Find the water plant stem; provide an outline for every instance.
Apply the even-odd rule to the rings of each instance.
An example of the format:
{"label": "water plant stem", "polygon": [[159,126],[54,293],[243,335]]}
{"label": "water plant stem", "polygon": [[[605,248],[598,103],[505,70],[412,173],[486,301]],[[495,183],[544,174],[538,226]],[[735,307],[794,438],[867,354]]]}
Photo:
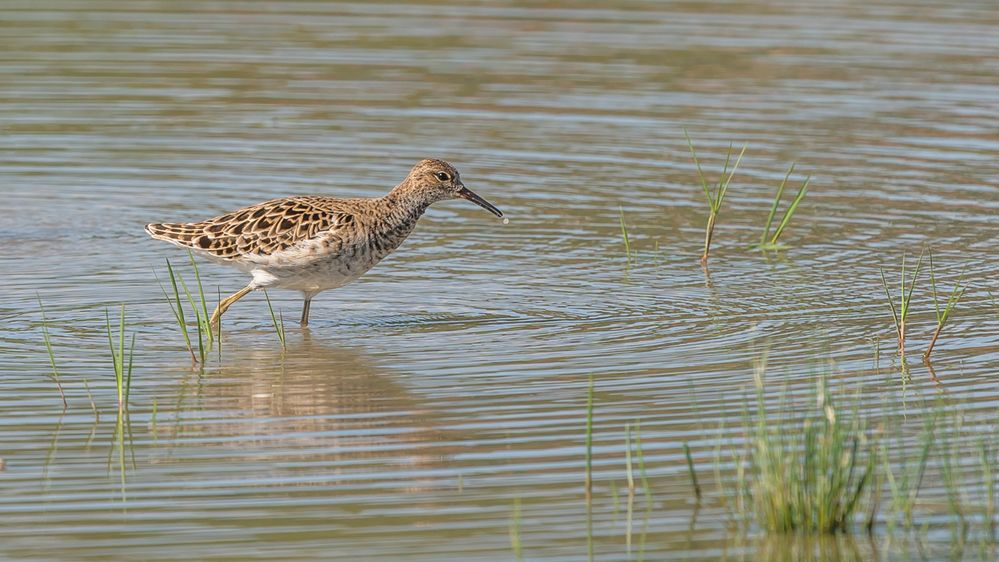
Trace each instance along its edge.
{"label": "water plant stem", "polygon": [[699,504],[702,498],[702,493],[694,467],[694,465],[691,454],[689,445],[685,440],[683,447],[688,470],[696,500]]}
{"label": "water plant stem", "polygon": [[43,339],[47,352],[52,372],[50,377],[54,382],[60,395],[63,405],[64,413],[68,408],[68,403],[60,379],[59,373],[56,364],[53,347],[51,343],[50,335],[47,326],[47,321],[43,305],[40,296],[36,292],[42,319],[42,329]]}
{"label": "water plant stem", "polygon": [[628,231],[625,222],[623,207],[619,206],[620,218],[620,226],[623,240],[626,252],[626,263],[629,268],[632,260],[632,253]]}
{"label": "water plant stem", "polygon": [[883,268],[880,269],[882,283],[886,298],[890,307],[896,331],[898,353],[904,362],[905,354],[906,324],[911,307],[912,294],[918,278],[924,254],[922,251],[907,289],[906,285],[906,258],[903,254],[900,286],[900,301],[897,307],[890,292]]}
{"label": "water plant stem", "polygon": [[592,497],[592,445],[593,441],[592,437],[593,425],[593,409],[594,402],[593,398],[594,388],[594,379],[591,372],[588,379],[587,408],[586,416],[585,437],[585,460],[584,493],[588,504]]}
{"label": "water plant stem", "polygon": [[264,294],[275,331],[280,343],[282,350],[286,350],[286,334],[283,319],[283,312],[276,315],[266,290],[264,290]]}
{"label": "water plant stem", "polygon": [[933,298],[937,322],[937,325],[927,349],[923,355],[923,362],[929,362],[934,347],[953,310],[964,295],[967,287],[962,285],[963,274],[950,293],[942,310],[938,295],[935,277],[935,270],[931,251],[928,252],[932,296]]}
{"label": "water plant stem", "polygon": [[693,143],[685,128],[684,132],[697,172],[699,181],[709,206],[709,214],[705,230],[705,238],[703,252],[700,260],[702,264],[706,264],[708,260],[713,237],[713,233],[725,194],[747,148],[744,144],[729,172],[733,148],[730,144],[723,169],[718,181],[713,189],[709,186],[697,157]]}

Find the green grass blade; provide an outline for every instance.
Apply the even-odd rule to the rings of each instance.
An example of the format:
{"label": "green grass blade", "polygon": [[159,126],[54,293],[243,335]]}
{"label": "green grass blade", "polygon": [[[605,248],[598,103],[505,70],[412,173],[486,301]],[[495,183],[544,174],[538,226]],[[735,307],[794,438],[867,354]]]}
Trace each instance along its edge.
{"label": "green grass blade", "polygon": [[769,237],[771,227],[774,219],[787,182],[795,167],[795,163],[792,163],[779,186],[765,224],[765,229],[761,237],[760,244],[762,245],[766,243]]}
{"label": "green grass blade", "polygon": [[[176,279],[176,275],[168,258],[166,261],[170,278],[176,301],[176,308],[170,299],[161,282],[160,285],[161,289],[174,315],[183,336],[186,345],[193,359],[195,357],[192,344],[187,330],[186,321]],[[156,277],[155,270],[154,277]],[[157,281],[159,282],[158,276]]]}
{"label": "green grass blade", "polygon": [[[908,292],[905,296],[902,306],[902,318],[903,322],[907,318],[911,301],[912,294],[918,278],[924,255],[922,251],[921,253],[911,280],[910,281]],[[902,281],[904,290],[905,279],[904,274],[904,268]]]}
{"label": "green grass blade", "polygon": [[804,181],[796,196],[784,214],[772,238],[771,242],[776,244],[779,238],[791,219],[800,203],[803,199],[807,192],[808,187],[810,183],[810,176],[804,180]]}
{"label": "green grass blade", "polygon": [[[732,179],[738,169],[742,159],[747,149],[748,145],[744,144],[731,170],[723,182],[721,182],[716,199],[715,211],[717,214],[719,210],[729,187]],[[728,165],[728,158],[726,159],[726,169]]]}
{"label": "green grass blade", "polygon": [[38,301],[41,314],[43,339],[46,349],[52,371],[50,377],[54,382],[59,392],[63,405],[64,412],[68,407],[68,403],[61,382],[59,373],[56,364],[53,347],[51,341],[50,335],[47,326],[47,320],[40,295],[36,291],[36,297]]}
{"label": "green grass blade", "polygon": [[691,156],[694,162],[703,191],[711,207],[714,208],[713,199],[711,192],[706,179],[704,175],[691,139],[687,130],[683,129],[685,137],[687,141]]}
{"label": "green grass blade", "polygon": [[883,287],[888,303],[891,309],[892,315],[896,330],[900,330],[900,321],[894,302],[889,290],[887,281],[885,277],[883,268],[879,268]]}
{"label": "green grass blade", "polygon": [[208,323],[210,318],[207,309],[207,303],[198,267],[194,258],[193,252],[189,251],[189,259],[195,275],[201,304],[201,313],[199,316],[199,325],[202,325],[202,329],[207,333],[210,341],[214,338],[213,333]]}
{"label": "green grass blade", "polygon": [[631,250],[630,240],[625,222],[623,207],[619,206],[620,222],[620,226],[625,247],[626,251],[627,262],[630,266],[632,253]]}
{"label": "green grass blade", "polygon": [[586,415],[585,436],[585,462],[584,489],[587,500],[591,499],[592,489],[592,445],[593,441],[592,437],[593,425],[594,395],[594,379],[592,373],[589,375],[588,386]]}

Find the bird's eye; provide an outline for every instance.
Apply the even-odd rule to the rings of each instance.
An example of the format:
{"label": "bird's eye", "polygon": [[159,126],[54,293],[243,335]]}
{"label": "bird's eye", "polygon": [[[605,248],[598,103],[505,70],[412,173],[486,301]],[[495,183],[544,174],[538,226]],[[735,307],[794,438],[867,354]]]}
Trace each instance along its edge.
{"label": "bird's eye", "polygon": [[437,172],[435,175],[438,180],[442,181],[447,181],[451,178],[450,177],[446,172]]}

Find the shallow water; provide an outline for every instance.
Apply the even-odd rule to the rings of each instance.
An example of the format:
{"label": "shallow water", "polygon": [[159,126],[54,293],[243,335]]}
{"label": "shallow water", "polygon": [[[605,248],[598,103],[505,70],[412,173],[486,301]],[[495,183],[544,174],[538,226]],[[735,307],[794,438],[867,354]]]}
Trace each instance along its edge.
{"label": "shallow water", "polygon": [[[993,558],[996,546],[974,533],[957,542],[940,475],[929,471],[918,511],[925,528],[915,537],[880,520],[873,538],[781,539],[732,524],[714,481],[715,446],[742,442],[744,411],[753,405],[753,363],[768,357],[766,401],[809,400],[818,376],[829,373],[832,387],[900,430],[899,449],[913,448],[927,415],[941,408],[963,416],[967,435],[990,435],[998,421],[999,313],[987,291],[999,294],[999,86],[999,18],[991,2],[697,3],[521,3],[21,2],[0,4],[0,243],[0,368],[0,519],[0,556],[13,559],[514,559],[518,540],[524,559],[844,559]],[[509,226],[463,201],[433,208],[403,248],[355,284],[316,298],[308,333],[289,323],[287,352],[281,351],[262,297],[254,295],[229,310],[221,352],[202,371],[193,369],[153,271],[165,280],[164,257],[183,265],[186,254],[144,236],[143,223],[205,217],[264,199],[299,193],[377,196],[395,184],[421,156],[441,156],[457,164],[467,185],[508,213]],[[934,353],[934,373],[917,362],[935,323],[928,289],[916,290],[908,377],[898,366],[878,266],[896,281],[901,257],[931,246],[940,283],[948,290],[962,273],[969,289]],[[116,449],[113,377],[104,328],[105,309],[124,303],[136,344],[129,446]],[[697,264],[706,212],[682,130],[688,128],[709,175],[716,176],[730,142],[750,146],[723,207],[708,272]],[[751,252],[777,185],[791,160],[814,180],[778,254]],[[649,485],[628,508],[625,486],[625,424],[639,422]],[[583,493],[585,408],[589,375],[595,379],[594,494],[588,510]],[[71,407],[63,416],[41,335],[38,296],[45,304],[57,362]],[[209,296],[241,288],[242,274],[202,263]],[[688,441],[707,496],[695,509],[682,448]],[[297,295],[271,294],[285,318],[298,318]],[[629,266],[619,232],[622,208],[636,255]],[[102,415],[96,422],[82,381],[88,381]],[[734,467],[722,459],[719,474],[731,482]]]}

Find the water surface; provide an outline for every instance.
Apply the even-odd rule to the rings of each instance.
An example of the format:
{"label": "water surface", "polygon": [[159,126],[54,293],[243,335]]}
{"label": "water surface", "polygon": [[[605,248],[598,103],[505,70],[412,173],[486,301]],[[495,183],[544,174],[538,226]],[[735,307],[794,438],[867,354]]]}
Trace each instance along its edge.
{"label": "water surface", "polygon": [[[15,559],[109,560],[514,559],[517,536],[525,559],[890,559],[995,557],[995,547],[975,534],[957,545],[939,474],[929,475],[920,509],[927,523],[918,541],[880,521],[874,538],[778,539],[732,525],[714,481],[715,446],[741,443],[743,413],[753,399],[753,362],[768,355],[767,402],[788,394],[805,405],[819,376],[901,431],[900,450],[914,445],[925,418],[941,406],[966,418],[961,448],[996,425],[999,315],[987,292],[999,293],[999,113],[999,19],[991,2],[651,2],[602,3],[308,2],[10,2],[0,5],[0,242],[0,366],[0,458],[0,556]],[[241,301],[227,313],[222,357],[195,371],[153,273],[165,280],[164,257],[183,264],[186,254],[144,236],[142,224],[208,217],[259,200],[294,194],[381,195],[426,155],[456,163],[466,183],[510,216],[506,225],[460,200],[434,206],[402,249],[355,284],[316,298],[308,333],[288,325],[288,349],[282,352],[259,294]],[[934,325],[928,290],[917,289],[908,377],[898,366],[878,266],[896,280],[901,257],[932,246],[940,282],[948,290],[962,273],[969,289],[935,353],[934,374],[917,362]],[[682,132],[686,127],[713,177],[730,143],[750,146],[724,206],[708,271],[697,264],[706,210]],[[105,309],[121,303],[137,338],[131,412],[131,445],[118,457],[112,370],[104,330]],[[792,160],[813,182],[778,254],[753,252],[776,185]],[[639,423],[650,489],[628,507],[625,486],[625,424]],[[583,494],[585,404],[589,375],[595,378],[594,497],[588,510]],[[43,343],[37,297],[42,297],[70,408],[63,416]],[[236,291],[244,281],[240,273],[202,263],[209,296]],[[681,446],[687,441],[709,494],[696,510]],[[298,318],[298,296],[271,294],[285,318]],[[619,232],[622,209],[636,256],[628,264]],[[96,422],[82,381],[88,381],[102,415]],[[722,480],[734,479],[732,463],[721,462]]]}

